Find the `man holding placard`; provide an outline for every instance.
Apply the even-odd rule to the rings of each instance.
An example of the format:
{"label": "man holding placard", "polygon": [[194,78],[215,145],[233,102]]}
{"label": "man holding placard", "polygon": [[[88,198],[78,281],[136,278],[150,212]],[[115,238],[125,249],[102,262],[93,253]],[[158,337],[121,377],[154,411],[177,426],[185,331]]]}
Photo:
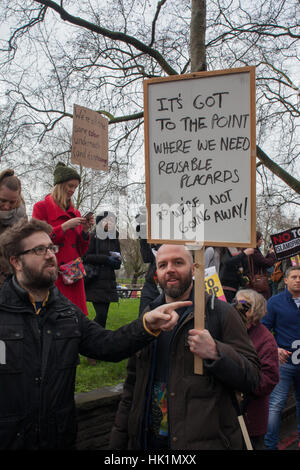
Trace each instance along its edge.
{"label": "man holding placard", "polygon": [[[124,385],[124,390],[112,432],[110,447],[114,449],[134,449],[150,450],[168,449],[193,450],[243,449],[243,441],[235,406],[235,391],[250,392],[256,388],[260,378],[258,357],[248,337],[245,326],[238,314],[232,306],[207,295],[205,311],[206,315],[205,330],[194,329],[194,321],[193,306],[178,310],[179,318],[178,325],[173,334],[164,333],[159,335],[153,348],[146,348],[135,355],[128,363],[128,375]],[[157,253],[157,277],[163,293],[149,305],[150,309],[163,303],[168,303],[178,300],[194,300],[193,275],[194,268],[192,256],[185,246],[173,245],[162,245]],[[194,354],[203,359],[204,373],[200,375],[194,373]]]}

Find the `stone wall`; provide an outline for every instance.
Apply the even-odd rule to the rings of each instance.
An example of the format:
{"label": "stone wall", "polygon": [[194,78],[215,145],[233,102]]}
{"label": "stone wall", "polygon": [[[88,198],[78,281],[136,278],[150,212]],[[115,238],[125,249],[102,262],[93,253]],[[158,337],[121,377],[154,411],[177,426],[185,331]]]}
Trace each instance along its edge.
{"label": "stone wall", "polygon": [[115,415],[121,395],[123,384],[120,384],[114,387],[109,387],[96,390],[91,392],[78,394],[75,397],[78,422],[78,433],[77,446],[78,450],[105,450],[108,444],[110,432],[113,424]]}
{"label": "stone wall", "polygon": [[[115,415],[121,395],[123,384],[119,385],[100,389],[87,393],[76,394],[75,398],[78,421],[78,433],[77,446],[78,450],[103,450],[107,449],[111,429],[113,425]],[[282,415],[282,420],[295,413],[295,401],[291,390],[289,398],[285,409]]]}

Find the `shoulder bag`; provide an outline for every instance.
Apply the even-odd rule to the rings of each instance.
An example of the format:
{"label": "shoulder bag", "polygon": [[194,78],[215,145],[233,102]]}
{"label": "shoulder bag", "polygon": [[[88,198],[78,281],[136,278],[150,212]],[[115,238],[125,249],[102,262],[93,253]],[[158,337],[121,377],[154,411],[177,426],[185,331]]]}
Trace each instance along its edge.
{"label": "shoulder bag", "polygon": [[253,289],[254,290],[259,293],[267,292],[269,289],[268,277],[267,274],[263,273],[261,268],[261,272],[254,274],[254,269],[252,255],[248,256],[249,272],[249,283],[248,287]]}
{"label": "shoulder bag", "polygon": [[75,283],[85,275],[85,270],[82,262],[80,257],[79,257],[74,260],[68,263],[63,264],[59,266],[59,272],[65,285],[70,285]]}

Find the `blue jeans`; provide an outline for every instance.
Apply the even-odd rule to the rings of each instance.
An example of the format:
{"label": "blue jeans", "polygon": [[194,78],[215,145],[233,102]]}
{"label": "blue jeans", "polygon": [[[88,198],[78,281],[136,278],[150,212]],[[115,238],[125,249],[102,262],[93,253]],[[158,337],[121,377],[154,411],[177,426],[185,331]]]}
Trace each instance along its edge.
{"label": "blue jeans", "polygon": [[264,439],[266,449],[274,450],[278,449],[279,432],[281,413],[286,404],[291,384],[293,384],[293,389],[296,402],[297,428],[300,442],[300,365],[294,365],[291,363],[286,363],[279,366],[280,380],[273,390],[270,396],[269,410],[268,429]]}

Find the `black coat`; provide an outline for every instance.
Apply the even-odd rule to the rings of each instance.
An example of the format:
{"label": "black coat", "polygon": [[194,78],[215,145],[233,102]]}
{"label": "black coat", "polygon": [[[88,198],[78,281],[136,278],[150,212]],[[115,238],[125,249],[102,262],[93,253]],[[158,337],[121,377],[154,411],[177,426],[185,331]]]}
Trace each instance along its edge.
{"label": "black coat", "polygon": [[237,290],[241,287],[243,287],[243,275],[247,275],[248,271],[248,262],[247,255],[243,252],[237,255],[232,256],[230,252],[227,248],[225,253],[222,257],[219,276],[221,283],[223,287],[227,286],[233,288]]}
{"label": "black coat", "polygon": [[37,316],[27,293],[13,278],[4,282],[0,291],[0,449],[63,449],[73,447],[76,436],[76,423],[74,397],[74,388],[76,369],[79,354],[101,360],[117,362],[131,355],[154,338],[144,330],[141,318],[114,331],[106,330],[95,322],[91,321],[55,287],[51,288],[48,302]]}
{"label": "black coat", "polygon": [[110,252],[117,252],[121,253],[119,238],[113,239],[107,238],[103,240],[97,238],[94,231],[91,235],[89,247],[87,252],[83,259],[87,263],[98,265],[99,269],[99,273],[98,277],[85,285],[87,301],[96,302],[104,302],[106,303],[118,301],[118,296],[116,288],[116,277],[114,268],[110,265],[109,260]]}
{"label": "black coat", "polygon": [[150,263],[149,267],[145,277],[145,282],[141,292],[140,304],[139,309],[139,314],[141,314],[151,301],[158,297],[160,293],[157,284],[156,263],[156,259],[152,251],[152,248],[158,249],[161,245],[155,244],[148,244],[146,239],[140,239],[140,252],[144,263]]}

